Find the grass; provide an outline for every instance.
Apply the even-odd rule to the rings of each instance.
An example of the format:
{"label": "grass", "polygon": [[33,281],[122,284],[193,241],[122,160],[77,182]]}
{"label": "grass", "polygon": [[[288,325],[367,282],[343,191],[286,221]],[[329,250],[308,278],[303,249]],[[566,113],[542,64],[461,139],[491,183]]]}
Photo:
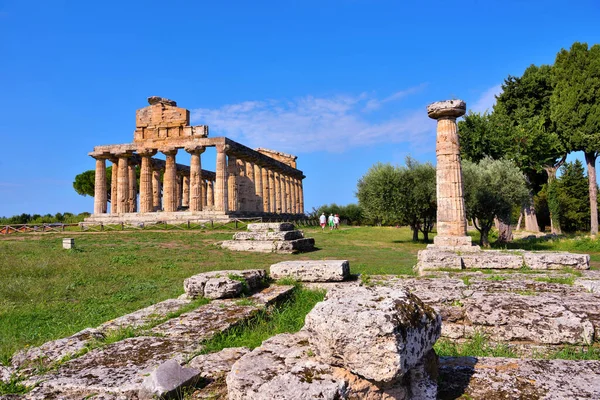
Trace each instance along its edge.
{"label": "grass", "polygon": [[434,346],[436,353],[440,356],[460,357],[464,356],[483,357],[502,357],[515,358],[519,356],[506,344],[498,344],[494,345],[490,344],[489,339],[486,335],[480,332],[476,332],[470,339],[462,343],[455,343],[446,338],[439,339]]}
{"label": "grass", "polygon": [[575,280],[575,276],[570,276],[566,277],[539,277],[534,279],[537,281],[549,283],[564,284],[569,285],[573,285]]}
{"label": "grass", "polygon": [[252,319],[236,326],[202,343],[202,354],[213,353],[229,347],[247,347],[251,349],[258,347],[266,339],[280,333],[293,333],[299,331],[304,325],[304,318],[316,304],[324,299],[325,290],[310,290],[298,287],[289,299],[281,304],[270,309],[261,311]]}
{"label": "grass", "polygon": [[600,348],[591,346],[565,346],[561,349],[555,352],[548,354],[543,355],[541,358],[548,359],[554,359],[577,360],[600,360]]}

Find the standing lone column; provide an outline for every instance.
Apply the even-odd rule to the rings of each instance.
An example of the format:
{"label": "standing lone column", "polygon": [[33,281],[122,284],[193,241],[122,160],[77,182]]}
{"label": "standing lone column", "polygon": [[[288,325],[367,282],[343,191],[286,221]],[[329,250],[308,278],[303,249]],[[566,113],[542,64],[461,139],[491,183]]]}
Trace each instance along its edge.
{"label": "standing lone column", "polygon": [[465,114],[466,108],[465,102],[461,100],[448,100],[430,104],[427,108],[429,118],[437,120],[436,158],[437,159],[436,176],[437,206],[437,235],[434,239],[434,246],[452,247],[471,246],[471,239],[467,234],[467,227],[463,193],[462,171],[460,161],[460,153],[456,122],[456,118]]}
{"label": "standing lone column", "polygon": [[229,146],[225,144],[216,145],[217,154],[216,161],[216,186],[214,189],[214,194],[215,210],[227,213],[228,209],[228,201],[227,178],[227,157],[226,153],[229,148]]}
{"label": "standing lone column", "polygon": [[153,172],[151,164],[151,157],[156,154],[156,150],[148,150],[137,153],[141,156],[140,181],[140,186],[139,190],[140,194],[140,212],[145,213],[153,211]]}
{"label": "standing lone column", "polygon": [[201,154],[205,151],[205,147],[200,146],[192,148],[185,148],[191,154],[190,169],[190,190],[189,211],[202,211],[203,207],[203,198],[204,186],[202,174],[201,161]]}
{"label": "standing lone column", "polygon": [[97,157],[96,160],[95,181],[94,200],[94,214],[103,214],[107,212],[107,195],[106,172],[106,159],[101,157]]}
{"label": "standing lone column", "polygon": [[176,157],[177,149],[160,150],[161,152],[166,155],[166,159],[165,170],[163,178],[163,206],[165,212],[175,212],[177,209],[177,193],[176,195],[177,184]]}

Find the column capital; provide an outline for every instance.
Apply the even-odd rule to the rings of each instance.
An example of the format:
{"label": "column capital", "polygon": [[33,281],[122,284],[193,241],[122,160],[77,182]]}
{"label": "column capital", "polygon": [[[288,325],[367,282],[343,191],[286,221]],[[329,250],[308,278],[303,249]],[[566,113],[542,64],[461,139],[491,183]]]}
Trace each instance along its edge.
{"label": "column capital", "polygon": [[222,153],[227,153],[230,149],[230,145],[228,144],[217,144],[216,146],[217,152]]}
{"label": "column capital", "polygon": [[465,114],[466,110],[466,103],[462,100],[457,99],[455,100],[448,100],[431,103],[427,107],[428,116],[433,119],[439,120],[448,119],[454,120],[459,117]]}
{"label": "column capital", "polygon": [[176,155],[178,151],[179,150],[175,147],[167,147],[157,150],[164,154],[169,156],[170,155]]}
{"label": "column capital", "polygon": [[145,148],[140,148],[142,149],[138,149],[137,153],[142,157],[151,157],[155,155],[158,151],[157,149]]}
{"label": "column capital", "polygon": [[191,145],[193,146],[187,146],[185,147],[185,151],[191,154],[201,154],[205,152],[206,148],[205,146],[195,145]]}

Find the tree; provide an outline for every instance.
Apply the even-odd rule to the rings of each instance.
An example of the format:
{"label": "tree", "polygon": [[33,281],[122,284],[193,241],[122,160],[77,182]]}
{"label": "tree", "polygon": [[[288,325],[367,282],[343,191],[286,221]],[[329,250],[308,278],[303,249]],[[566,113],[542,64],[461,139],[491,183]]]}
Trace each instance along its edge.
{"label": "tree", "polygon": [[407,156],[405,167],[395,167],[390,164],[377,163],[359,180],[356,194],[359,200],[359,204],[365,212],[366,217],[371,218],[379,222],[396,223],[409,226],[413,232],[413,240],[417,242],[419,230],[422,232],[426,241],[436,219],[436,207],[435,168],[430,164],[421,164]]}
{"label": "tree", "polygon": [[[79,174],[75,176],[75,180],[73,183],[73,187],[78,194],[84,196],[89,196],[93,197],[95,194],[95,170],[89,170]],[[112,166],[106,168],[106,175],[107,198],[108,202],[111,202],[111,188]]]}
{"label": "tree", "polygon": [[600,150],[600,45],[596,44],[589,48],[586,43],[575,42],[568,51],[563,49],[557,54],[553,70],[553,78],[554,88],[550,101],[551,115],[559,131],[569,138],[569,145],[572,150],[584,152],[588,173],[588,184],[590,211],[590,233],[594,236],[598,234],[597,187],[595,162]]}
{"label": "tree", "polygon": [[578,160],[572,163],[567,163],[562,166],[560,177],[557,181],[557,196],[560,208],[561,224],[565,231],[570,232],[581,230],[589,229],[590,216],[589,201],[588,180],[585,175],[582,163]]}
{"label": "tree", "polygon": [[528,199],[528,192],[524,175],[513,161],[504,159],[500,160],[494,160],[488,156],[476,164],[465,159],[462,163],[465,192],[464,193],[467,218],[472,219],[476,228],[481,233],[480,246],[489,247],[489,233],[494,223],[494,217],[506,224],[510,226],[511,218],[511,211],[513,206],[519,206]]}

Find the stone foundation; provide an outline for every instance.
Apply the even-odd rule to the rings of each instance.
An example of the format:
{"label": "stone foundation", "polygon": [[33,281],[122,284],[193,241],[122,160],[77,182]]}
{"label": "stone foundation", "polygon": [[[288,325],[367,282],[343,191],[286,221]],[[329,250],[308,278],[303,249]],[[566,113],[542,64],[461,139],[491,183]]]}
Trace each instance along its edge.
{"label": "stone foundation", "polygon": [[246,251],[270,253],[290,253],[305,252],[314,250],[314,238],[304,238],[303,232],[299,230],[294,230],[294,225],[291,223],[254,223],[248,225],[248,232],[241,232],[234,234],[233,240],[225,241],[221,243],[221,247],[231,250],[238,251]]}

